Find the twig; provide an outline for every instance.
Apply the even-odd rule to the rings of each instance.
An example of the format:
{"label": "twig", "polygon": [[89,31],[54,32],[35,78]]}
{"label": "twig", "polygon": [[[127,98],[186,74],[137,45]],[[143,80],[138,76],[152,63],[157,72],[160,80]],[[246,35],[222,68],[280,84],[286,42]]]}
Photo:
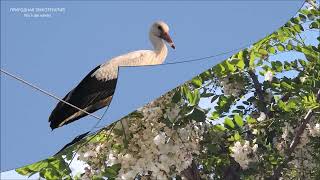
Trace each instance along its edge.
{"label": "twig", "polygon": [[[302,122],[297,131],[285,154],[286,154],[286,156],[284,160],[274,171],[273,175],[270,179],[274,180],[279,179],[280,176],[283,169],[291,159],[291,155],[295,150],[300,141],[300,138],[306,128],[307,125],[315,113],[312,109],[310,109],[302,120]],[[317,93],[317,101],[320,101],[320,88]]]}
{"label": "twig", "polygon": [[125,122],[126,124],[126,128],[124,124],[125,119],[121,120],[120,121],[124,134],[124,137],[127,144],[128,139],[127,138],[127,122]]}

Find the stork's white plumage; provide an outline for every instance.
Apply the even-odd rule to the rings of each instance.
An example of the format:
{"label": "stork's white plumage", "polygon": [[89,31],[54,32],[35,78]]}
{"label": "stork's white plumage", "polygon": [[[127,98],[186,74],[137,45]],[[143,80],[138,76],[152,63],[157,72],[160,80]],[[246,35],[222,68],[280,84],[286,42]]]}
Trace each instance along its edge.
{"label": "stork's white plumage", "polygon": [[[99,66],[94,69],[72,90],[62,99],[90,113],[107,106],[110,102],[116,86],[118,66],[131,66],[154,65],[163,63],[167,55],[168,50],[164,41],[165,41],[173,48],[175,48],[174,44],[169,35],[169,28],[167,24],[159,20],[152,25],[149,33],[149,37],[154,49],[152,50],[142,50],[131,52],[127,54],[116,57]],[[88,115],[62,102],[59,102],[49,117],[50,127],[53,129],[64,125]]]}

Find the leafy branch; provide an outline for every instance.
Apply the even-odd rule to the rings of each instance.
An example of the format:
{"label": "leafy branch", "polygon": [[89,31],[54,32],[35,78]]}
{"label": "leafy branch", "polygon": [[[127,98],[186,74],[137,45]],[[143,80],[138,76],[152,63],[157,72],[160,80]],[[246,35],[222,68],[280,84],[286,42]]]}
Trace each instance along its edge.
{"label": "leafy branch", "polygon": [[[306,129],[307,125],[315,114],[314,110],[312,109],[310,109],[305,116],[301,121],[301,125],[299,126],[293,139],[289,146],[285,152],[286,155],[285,158],[281,164],[274,170],[273,175],[270,179],[275,180],[279,179],[281,175],[283,168],[285,168],[289,161],[290,162],[292,159],[292,154],[299,143],[302,135]],[[320,102],[320,88],[317,93],[317,101]]]}

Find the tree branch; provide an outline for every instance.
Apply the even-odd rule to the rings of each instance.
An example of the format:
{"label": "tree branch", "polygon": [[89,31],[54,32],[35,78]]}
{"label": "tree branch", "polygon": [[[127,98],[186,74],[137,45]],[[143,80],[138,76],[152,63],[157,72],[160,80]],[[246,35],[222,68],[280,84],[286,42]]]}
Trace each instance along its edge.
{"label": "tree branch", "polygon": [[[273,176],[269,179],[275,180],[279,179],[281,177],[281,173],[283,169],[290,161],[292,157],[291,156],[291,155],[295,150],[300,141],[300,138],[306,128],[306,126],[315,113],[313,110],[309,110],[306,115],[301,121],[302,121],[301,125],[299,126],[293,139],[288,148],[285,152],[286,156],[284,160],[274,171]],[[320,101],[320,88],[317,93],[317,101]]]}
{"label": "tree branch", "polygon": [[248,70],[248,72],[253,82],[254,87],[256,91],[258,97],[259,103],[258,109],[263,112],[264,112],[267,117],[268,115],[268,110],[266,106],[264,105],[266,104],[264,100],[264,97],[262,87],[257,77],[253,71],[254,70]]}
{"label": "tree branch", "polygon": [[182,176],[187,180],[201,180],[200,175],[200,173],[198,167],[194,161],[192,161],[192,163],[188,168],[181,172],[181,176]]}
{"label": "tree branch", "polygon": [[264,97],[262,87],[259,81],[258,82],[258,78],[255,73],[252,69],[250,69],[248,53],[245,49],[244,52],[244,59],[245,65],[246,65],[248,69],[248,73],[250,77],[251,78],[257,95],[259,102],[258,109],[262,112],[264,112],[267,117],[268,115],[268,110],[266,106],[265,105]]}
{"label": "tree branch", "polygon": [[239,164],[232,158],[230,158],[230,165],[225,169],[224,170],[223,179],[226,180],[240,180],[240,174],[241,168]]}

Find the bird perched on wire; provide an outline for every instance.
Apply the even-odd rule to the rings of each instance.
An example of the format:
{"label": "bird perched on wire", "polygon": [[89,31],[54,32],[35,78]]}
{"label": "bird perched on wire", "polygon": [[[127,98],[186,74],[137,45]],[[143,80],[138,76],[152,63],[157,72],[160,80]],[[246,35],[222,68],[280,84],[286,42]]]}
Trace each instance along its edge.
{"label": "bird perched on wire", "polygon": [[56,106],[49,117],[50,127],[53,129],[57,128],[75,121],[89,114],[86,113],[92,113],[110,104],[111,100],[116,88],[118,68],[120,66],[136,66],[160,64],[164,62],[168,52],[165,42],[166,42],[175,50],[175,46],[169,34],[169,27],[164,21],[156,21],[151,27],[149,33],[149,38],[153,46],[153,50],[141,50],[128,53],[111,59],[105,63],[100,65],[95,68],[72,90],[62,99],[65,101],[85,111],[82,111],[61,101]]}

